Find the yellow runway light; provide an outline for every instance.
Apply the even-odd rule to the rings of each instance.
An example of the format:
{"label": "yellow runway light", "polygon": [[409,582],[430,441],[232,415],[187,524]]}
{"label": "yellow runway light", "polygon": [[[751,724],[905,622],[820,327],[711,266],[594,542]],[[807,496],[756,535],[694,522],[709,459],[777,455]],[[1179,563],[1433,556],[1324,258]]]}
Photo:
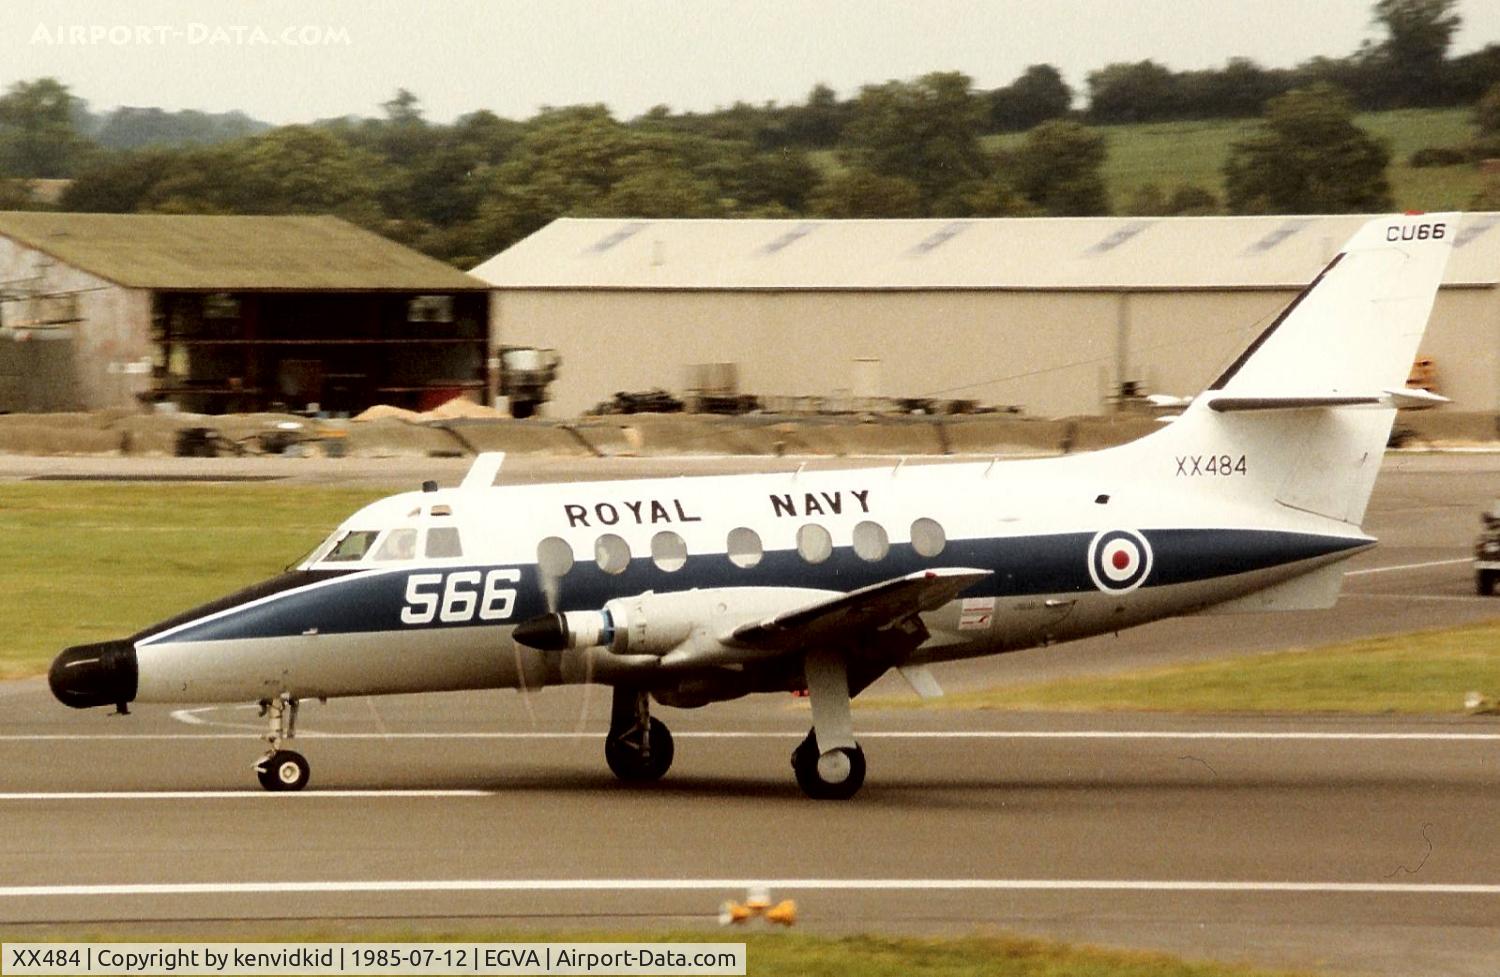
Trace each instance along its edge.
{"label": "yellow runway light", "polygon": [[791,926],[796,922],[797,910],[796,902],[792,900],[785,900],[768,909],[764,915],[768,922],[780,924],[786,926]]}

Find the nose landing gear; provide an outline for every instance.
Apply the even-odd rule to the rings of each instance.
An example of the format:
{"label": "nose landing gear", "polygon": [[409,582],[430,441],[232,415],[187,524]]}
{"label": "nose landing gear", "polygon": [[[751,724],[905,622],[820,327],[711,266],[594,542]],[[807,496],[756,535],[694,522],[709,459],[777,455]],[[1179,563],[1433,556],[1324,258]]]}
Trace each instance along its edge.
{"label": "nose landing gear", "polygon": [[278,698],[260,701],[261,716],[268,719],[269,730],[265,738],[268,745],[267,753],[254,765],[261,786],[268,791],[300,791],[310,779],[310,764],[300,753],[280,748],[282,743],[294,738],[299,701],[284,692]]}
{"label": "nose landing gear", "polygon": [[638,783],[656,781],[666,774],[673,760],[674,747],[671,735],[665,724],[649,715],[649,693],[616,686],[613,693],[610,728],[605,741],[605,758],[612,772],[622,781]]}

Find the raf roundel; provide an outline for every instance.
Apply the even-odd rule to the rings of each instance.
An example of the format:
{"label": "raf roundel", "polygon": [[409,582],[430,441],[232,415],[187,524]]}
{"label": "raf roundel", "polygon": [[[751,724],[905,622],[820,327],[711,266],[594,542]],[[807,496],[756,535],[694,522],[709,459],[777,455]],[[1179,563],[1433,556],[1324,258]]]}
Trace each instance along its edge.
{"label": "raf roundel", "polygon": [[1143,535],[1135,531],[1117,529],[1099,532],[1090,543],[1088,554],[1088,568],[1092,581],[1100,590],[1115,593],[1124,593],[1139,587],[1149,574],[1152,566],[1152,553],[1149,544]]}

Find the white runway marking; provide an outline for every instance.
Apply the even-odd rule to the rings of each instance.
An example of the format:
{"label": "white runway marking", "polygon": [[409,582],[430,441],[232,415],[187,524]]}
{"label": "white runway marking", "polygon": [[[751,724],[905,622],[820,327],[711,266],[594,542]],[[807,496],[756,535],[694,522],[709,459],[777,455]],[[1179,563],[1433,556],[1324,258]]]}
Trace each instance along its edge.
{"label": "white runway marking", "polygon": [[173,710],[170,715],[173,719],[184,724],[229,729],[253,730],[259,732],[263,730],[263,725],[217,721],[204,718],[201,714],[229,709],[239,711],[258,711],[258,706],[246,704],[224,706],[217,705],[187,709]]}
{"label": "white runway marking", "polygon": [[[900,731],[861,731],[859,739],[946,739],[975,740],[1058,739],[1181,740],[1400,741],[1462,741],[1485,742],[1500,741],[1500,732],[1364,732],[1286,731],[1049,730],[970,731],[940,730],[904,730]],[[403,740],[574,740],[595,741],[604,731],[580,732],[479,732],[338,733],[309,731],[298,732],[298,739],[370,741]],[[0,742],[248,740],[256,737],[249,734],[218,733],[182,734],[0,734]],[[780,739],[806,736],[805,727],[778,731],[697,731],[673,732],[673,739]]]}
{"label": "white runway marking", "polygon": [[1401,565],[1396,565],[1349,571],[1345,572],[1344,576],[1356,576],[1451,565],[1471,562],[1472,558],[1466,557]]}
{"label": "white runway marking", "polygon": [[0,886],[0,898],[119,896],[161,896],[359,893],[520,892],[744,891],[758,885],[779,893],[800,891],[951,891],[962,892],[1011,891],[1183,892],[1452,895],[1500,895],[1500,884],[1437,883],[1070,879],[810,879],[727,878],[721,879],[532,879],[226,882]]}
{"label": "white runway marking", "polygon": [[336,790],[285,792],[255,791],[141,791],[37,792],[0,792],[0,801],[97,800],[188,800],[211,799],[253,799],[265,797],[356,798],[435,798],[496,796],[500,791],[471,789],[444,789]]}

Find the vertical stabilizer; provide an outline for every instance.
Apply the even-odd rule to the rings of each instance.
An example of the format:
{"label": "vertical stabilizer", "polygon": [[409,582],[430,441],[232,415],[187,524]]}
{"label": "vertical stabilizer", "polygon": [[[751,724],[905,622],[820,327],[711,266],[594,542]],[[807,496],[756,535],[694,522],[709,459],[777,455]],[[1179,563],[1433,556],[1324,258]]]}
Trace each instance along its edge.
{"label": "vertical stabilizer", "polygon": [[1400,215],[1372,220],[1357,232],[1321,273],[1208,389],[1212,392],[1234,396],[1305,396],[1378,393],[1403,387],[1431,311],[1458,228],[1460,214]]}
{"label": "vertical stabilizer", "polygon": [[1173,464],[1192,466],[1194,457],[1229,459],[1232,474],[1214,489],[1221,499],[1235,498],[1256,505],[1272,503],[1357,525],[1363,518],[1395,416],[1395,405],[1416,399],[1401,395],[1430,314],[1462,216],[1457,214],[1383,216],[1366,223],[1302,293],[1255,340],[1164,433],[1141,442],[1151,452],[1170,451]]}

